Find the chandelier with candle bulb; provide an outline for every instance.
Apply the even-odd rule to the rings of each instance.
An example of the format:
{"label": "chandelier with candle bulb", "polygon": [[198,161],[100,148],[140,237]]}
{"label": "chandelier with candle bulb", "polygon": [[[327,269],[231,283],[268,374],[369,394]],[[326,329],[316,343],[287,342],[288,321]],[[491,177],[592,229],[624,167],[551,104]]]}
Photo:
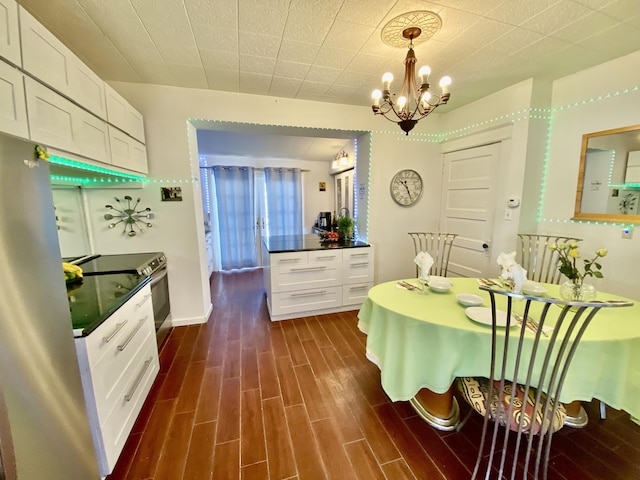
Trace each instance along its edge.
{"label": "chandelier with candle bulb", "polygon": [[441,90],[440,95],[429,93],[431,68],[423,65],[418,72],[420,83],[416,82],[415,70],[417,61],[414,51],[414,45],[421,36],[420,41],[425,41],[441,28],[441,18],[434,13],[426,11],[416,11],[407,13],[393,19],[382,29],[382,37],[384,42],[392,46],[405,46],[408,39],[408,50],[404,63],[405,67],[404,76],[401,88],[396,100],[394,101],[395,94],[391,93],[391,83],[394,77],[389,71],[382,76],[383,90],[374,90],[372,95],[373,101],[372,108],[375,115],[382,115],[387,119],[398,124],[407,135],[419,121],[427,116],[440,106],[447,103],[450,97],[449,88],[451,84],[451,78],[447,76],[442,77],[439,83]]}

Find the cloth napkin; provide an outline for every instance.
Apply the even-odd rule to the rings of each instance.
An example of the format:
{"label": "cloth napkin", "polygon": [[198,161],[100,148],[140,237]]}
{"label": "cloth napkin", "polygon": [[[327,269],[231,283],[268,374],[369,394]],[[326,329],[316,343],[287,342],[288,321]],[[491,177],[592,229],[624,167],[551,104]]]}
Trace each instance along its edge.
{"label": "cloth napkin", "polygon": [[497,262],[500,267],[501,271],[500,277],[504,280],[513,282],[513,293],[520,293],[523,286],[527,279],[527,271],[515,261],[516,251],[507,254],[503,252],[498,255]]}
{"label": "cloth napkin", "polygon": [[432,256],[427,252],[420,251],[413,260],[420,269],[420,273],[419,278],[425,280],[429,280],[429,271],[434,262]]}

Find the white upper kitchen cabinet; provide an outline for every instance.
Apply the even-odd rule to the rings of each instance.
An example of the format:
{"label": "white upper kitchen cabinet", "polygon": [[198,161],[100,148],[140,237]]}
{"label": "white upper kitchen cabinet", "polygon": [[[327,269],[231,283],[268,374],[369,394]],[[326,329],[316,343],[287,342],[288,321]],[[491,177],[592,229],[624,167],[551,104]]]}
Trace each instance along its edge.
{"label": "white upper kitchen cabinet", "polygon": [[103,120],[91,114],[32,78],[24,77],[30,138],[32,141],[107,164],[111,164],[110,141],[107,123]]}
{"label": "white upper kitchen cabinet", "polygon": [[17,66],[21,66],[21,56],[19,32],[18,10],[18,6],[15,0],[0,0],[0,56]]}
{"label": "white upper kitchen cabinet", "polygon": [[77,108],[77,118],[73,127],[77,129],[76,141],[78,153],[91,159],[107,164],[111,163],[110,142],[107,123],[103,120],[81,109]]}
{"label": "white upper kitchen cabinet", "polygon": [[30,135],[32,141],[70,152],[75,152],[77,148],[76,136],[77,130],[73,125],[77,120],[76,110],[79,108],[70,101],[33,79],[25,76],[25,86]]}
{"label": "white upper kitchen cabinet", "polygon": [[110,143],[112,164],[116,166],[144,174],[148,173],[147,157],[146,152],[146,147],[142,144],[113,126],[109,125],[108,128]]}
{"label": "white upper kitchen cabinet", "polygon": [[117,127],[139,141],[145,143],[143,116],[136,110],[117,92],[106,83],[105,88],[107,111],[107,121],[111,124]]}
{"label": "white upper kitchen cabinet", "polygon": [[60,41],[22,7],[19,12],[22,47],[22,58],[24,70],[101,118],[106,119],[106,102],[104,90],[104,82]]}
{"label": "white upper kitchen cabinet", "polygon": [[0,132],[6,133],[12,135],[22,138],[29,138],[29,133],[27,119],[25,97],[23,79],[23,73],[16,68],[0,60]]}

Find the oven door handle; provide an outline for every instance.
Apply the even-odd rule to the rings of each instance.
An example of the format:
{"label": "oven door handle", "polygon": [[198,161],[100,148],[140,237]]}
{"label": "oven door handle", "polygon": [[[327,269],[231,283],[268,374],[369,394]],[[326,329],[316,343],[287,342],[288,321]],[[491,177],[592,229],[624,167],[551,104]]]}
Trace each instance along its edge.
{"label": "oven door handle", "polygon": [[151,275],[151,281],[150,286],[152,287],[166,277],[168,273],[167,268],[163,268],[155,272]]}

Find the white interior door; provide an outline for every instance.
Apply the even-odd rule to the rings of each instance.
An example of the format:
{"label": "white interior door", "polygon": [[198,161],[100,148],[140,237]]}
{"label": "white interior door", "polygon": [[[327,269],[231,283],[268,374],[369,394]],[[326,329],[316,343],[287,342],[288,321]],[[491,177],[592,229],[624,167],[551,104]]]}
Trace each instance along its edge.
{"label": "white interior door", "polygon": [[488,145],[444,154],[443,189],[441,203],[440,232],[458,233],[451,252],[448,272],[451,276],[480,277],[488,275],[490,265],[490,254],[493,236],[495,203],[495,187],[497,179],[497,167],[499,163],[500,143]]}
{"label": "white interior door", "polygon": [[264,171],[260,170],[255,170],[254,175],[255,195],[254,199],[255,225],[255,233],[256,249],[258,261],[258,265],[263,266],[268,259],[262,259],[262,239],[268,235],[266,227],[266,196],[264,175]]}
{"label": "white interior door", "polygon": [[353,179],[354,170],[350,169],[335,176],[335,196],[336,214],[338,217],[347,213],[342,209],[345,209],[353,219],[354,213],[354,202],[353,198],[354,178]]}

